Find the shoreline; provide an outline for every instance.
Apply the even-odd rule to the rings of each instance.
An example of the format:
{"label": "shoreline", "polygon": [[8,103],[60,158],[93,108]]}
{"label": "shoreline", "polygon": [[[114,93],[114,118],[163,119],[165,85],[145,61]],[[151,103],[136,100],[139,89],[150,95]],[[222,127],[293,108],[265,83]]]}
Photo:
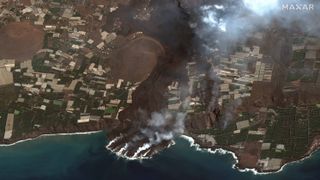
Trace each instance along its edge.
{"label": "shoreline", "polygon": [[[110,148],[110,146],[120,137],[117,137],[115,138],[108,143],[105,147],[107,150],[118,157],[128,161],[138,161],[142,162],[143,160],[147,160],[152,159],[154,155],[150,156],[144,156],[138,157],[132,156],[134,157],[129,157],[125,154],[122,154],[122,150],[120,149],[119,151],[115,151]],[[175,141],[173,141],[165,148],[170,148],[172,146],[176,144]],[[149,152],[148,150],[147,153]],[[156,153],[155,155],[157,155]]]}
{"label": "shoreline", "polygon": [[4,139],[0,140],[0,147],[3,146],[8,146],[29,140],[35,139],[42,136],[66,135],[73,134],[85,134],[89,132],[108,131],[115,126],[112,121],[108,121],[110,120],[106,119],[98,122],[92,122],[85,124],[81,124],[71,125],[67,127],[63,127],[59,126],[55,127],[44,127],[40,129],[37,129],[33,131],[23,134],[20,136],[15,136],[12,138],[8,140],[4,140]]}
{"label": "shoreline", "polygon": [[239,171],[240,172],[251,172],[255,175],[262,175],[275,174],[279,173],[283,171],[284,167],[291,164],[300,163],[305,160],[312,157],[312,155],[318,151],[320,149],[317,149],[311,153],[306,156],[302,158],[297,160],[284,163],[281,167],[281,168],[275,171],[263,172],[259,172],[257,169],[253,168],[245,168],[243,169],[238,167],[237,164],[239,163],[239,159],[237,155],[233,152],[232,151],[221,148],[218,148],[213,150],[210,148],[200,148],[202,147],[198,144],[194,142],[196,141],[190,136],[185,135],[181,135],[180,137],[186,140],[190,143],[190,147],[195,147],[197,151],[203,152],[207,152],[213,154],[217,154],[224,155],[228,154],[232,156],[235,161],[235,163],[232,163],[232,168]]}
{"label": "shoreline", "polygon": [[43,137],[61,136],[67,136],[80,135],[84,135],[95,134],[101,132],[103,132],[103,130],[99,130],[95,131],[80,132],[66,133],[57,133],[47,134],[47,133],[39,135],[39,136],[32,138],[23,139],[9,144],[0,144],[0,147],[10,147],[16,145],[20,143],[36,140]]}
{"label": "shoreline", "polygon": [[[300,163],[307,159],[313,157],[311,156],[319,150],[320,149],[317,149],[303,158],[297,160],[284,163],[281,167],[281,168],[275,171],[263,172],[261,172],[254,168],[244,168],[244,169],[237,166],[238,162],[239,164],[239,159],[237,155],[233,152],[232,151],[221,148],[217,148],[213,150],[210,148],[202,148],[200,144],[195,143],[195,140],[190,136],[185,135],[181,135],[180,138],[182,138],[186,140],[190,143],[190,147],[195,147],[196,151],[205,152],[212,154],[225,155],[230,154],[235,161],[236,162],[232,163],[232,168],[239,171],[240,172],[251,172],[255,175],[263,175],[274,174],[282,172],[284,168],[288,165],[298,163]],[[85,135],[87,135],[94,134],[103,132],[103,130],[95,130],[91,131],[64,133],[51,133],[53,134],[45,133],[33,138],[29,138],[17,141],[10,144],[0,144],[0,148],[3,147],[11,147],[16,145],[22,143],[39,139],[44,137],[63,136]],[[114,151],[107,147],[109,146],[108,145],[113,142],[111,140],[105,147],[107,150],[118,157],[128,161],[140,161],[152,159],[152,157],[136,158],[131,157],[131,158]],[[167,148],[169,148],[174,145],[176,144],[174,140]]]}

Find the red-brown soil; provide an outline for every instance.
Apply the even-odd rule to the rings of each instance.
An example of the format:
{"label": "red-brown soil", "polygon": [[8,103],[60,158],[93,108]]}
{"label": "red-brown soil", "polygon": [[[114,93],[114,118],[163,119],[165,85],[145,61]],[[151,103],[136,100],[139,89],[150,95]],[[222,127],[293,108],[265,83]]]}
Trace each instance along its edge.
{"label": "red-brown soil", "polygon": [[42,48],[43,44],[44,36],[44,32],[38,28],[26,22],[14,22],[7,25],[0,29],[0,58],[12,58],[21,61],[31,59],[38,50]]}
{"label": "red-brown soil", "polygon": [[145,80],[152,71],[157,64],[157,60],[160,55],[164,53],[162,45],[157,41],[147,36],[143,36],[128,42],[126,45],[125,45],[115,52],[111,59],[110,65],[112,70],[112,74],[114,78],[118,79],[119,78],[130,81],[135,82],[139,82]]}
{"label": "red-brown soil", "polygon": [[261,152],[260,146],[261,148],[261,143],[257,142],[246,142],[244,145],[244,149],[238,153],[237,153],[239,160],[239,167],[244,168],[255,168],[257,167],[257,163],[259,158],[260,150]]}
{"label": "red-brown soil", "polygon": [[29,0],[20,0],[21,3],[26,6],[30,6],[31,5],[31,1]]}

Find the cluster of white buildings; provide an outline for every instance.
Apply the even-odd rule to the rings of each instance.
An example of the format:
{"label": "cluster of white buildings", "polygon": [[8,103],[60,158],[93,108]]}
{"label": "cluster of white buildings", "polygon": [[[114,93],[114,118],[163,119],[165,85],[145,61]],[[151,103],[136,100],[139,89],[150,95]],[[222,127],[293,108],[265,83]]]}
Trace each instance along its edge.
{"label": "cluster of white buildings", "polygon": [[5,128],[4,139],[7,140],[11,138],[13,133],[14,119],[14,115],[13,113],[9,113],[8,115],[7,113],[7,116]]}
{"label": "cluster of white buildings", "polygon": [[[224,101],[230,101],[251,96],[252,84],[256,81],[263,81],[270,82],[272,77],[273,67],[271,63],[264,62],[263,58],[263,54],[260,53],[260,47],[254,45],[253,48],[243,47],[241,52],[237,52],[229,57],[220,59],[220,64],[217,69],[217,73],[220,79],[221,83],[219,86],[220,91],[219,104],[223,105]],[[252,64],[255,64],[254,71],[250,70],[249,66]]]}
{"label": "cluster of white buildings", "polygon": [[13,84],[13,72],[12,74],[11,70],[15,65],[15,60],[13,59],[4,59],[0,60],[0,87],[5,86],[12,84]]}

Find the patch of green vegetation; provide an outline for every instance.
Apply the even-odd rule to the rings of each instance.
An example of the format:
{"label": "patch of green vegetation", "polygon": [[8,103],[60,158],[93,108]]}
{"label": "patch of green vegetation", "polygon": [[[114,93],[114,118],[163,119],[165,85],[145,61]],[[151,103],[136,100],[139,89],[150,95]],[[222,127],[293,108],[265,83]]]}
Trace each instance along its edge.
{"label": "patch of green vegetation", "polygon": [[64,102],[60,100],[54,100],[53,103],[55,105],[61,107],[63,106]]}
{"label": "patch of green vegetation", "polygon": [[117,112],[117,107],[110,107],[106,109],[105,112],[107,114],[112,114]]}
{"label": "patch of green vegetation", "polygon": [[114,91],[114,97],[115,99],[119,99],[123,101],[127,100],[128,92],[127,90],[123,89],[118,89]]}
{"label": "patch of green vegetation", "polygon": [[27,111],[22,113],[18,116],[15,116],[14,123],[14,127],[13,136],[16,137],[20,137],[24,134],[32,131],[33,129],[33,125],[34,113],[31,111]]}
{"label": "patch of green vegetation", "polygon": [[[267,133],[265,137],[264,142],[268,142],[272,143],[270,150],[263,151],[261,155],[263,159],[267,157],[276,158],[281,158],[294,159],[302,156],[306,153],[308,146],[309,142],[308,131],[309,126],[308,125],[308,119],[304,118],[306,114],[300,114],[303,112],[297,112],[295,107],[291,107],[289,108],[283,108],[277,110],[278,115],[273,123],[268,123]],[[276,152],[276,145],[281,144],[285,145],[285,151],[280,152]],[[317,127],[320,127],[320,122]]]}
{"label": "patch of green vegetation", "polygon": [[17,99],[18,95],[18,93],[14,87],[13,85],[8,85],[10,86],[1,87],[0,90],[0,109],[3,110],[8,109],[8,105],[10,104]]}
{"label": "patch of green vegetation", "polygon": [[49,66],[45,66],[44,63],[46,56],[42,57],[43,56],[37,56],[37,55],[33,57],[32,62],[32,66],[35,71],[42,72],[46,72],[46,73],[51,71],[51,68]]}
{"label": "patch of green vegetation", "polygon": [[59,14],[61,11],[62,10],[58,7],[52,7],[54,8],[50,8],[49,10],[52,14],[56,15],[60,15]]}
{"label": "patch of green vegetation", "polygon": [[4,112],[0,112],[0,136],[3,137],[4,135],[5,130],[6,118],[6,113]]}
{"label": "patch of green vegetation", "polygon": [[299,61],[300,62],[304,60],[306,52],[304,51],[306,50],[301,50],[303,51],[294,51],[293,54],[293,61]]}
{"label": "patch of green vegetation", "polygon": [[310,127],[309,131],[310,131],[309,133],[310,137],[314,137],[316,135],[320,133],[320,108],[316,107],[314,107],[310,109],[309,114],[309,129]]}
{"label": "patch of green vegetation", "polygon": [[303,82],[316,82],[318,74],[317,71],[309,70],[307,71],[313,71],[311,72],[306,73],[306,70],[303,70],[299,71],[299,68],[295,68],[297,69],[292,69],[292,71],[290,72],[288,72],[287,77],[287,81],[292,81],[301,80]]}
{"label": "patch of green vegetation", "polygon": [[305,76],[300,79],[304,82],[310,82],[314,79],[311,77],[309,77]]}
{"label": "patch of green vegetation", "polygon": [[206,107],[203,105],[196,105],[191,107],[194,109],[194,112],[202,112],[206,110]]}
{"label": "patch of green vegetation", "polygon": [[63,0],[53,0],[53,2],[59,3],[63,3],[65,1]]}
{"label": "patch of green vegetation", "polygon": [[60,39],[53,39],[51,42],[51,47],[50,48],[56,51],[60,49],[61,49],[62,45],[62,43],[58,40]]}
{"label": "patch of green vegetation", "polygon": [[52,37],[52,33],[46,33],[44,36],[43,44],[43,48],[48,48],[49,44],[49,39],[51,35]]}
{"label": "patch of green vegetation", "polygon": [[17,115],[15,116],[20,115],[20,111],[19,110],[15,110],[14,113],[14,115]]}
{"label": "patch of green vegetation", "polygon": [[302,37],[298,37],[293,39],[293,44],[302,44],[304,42],[304,38]]}
{"label": "patch of green vegetation", "polygon": [[245,140],[249,142],[252,141],[256,141],[263,140],[264,136],[262,135],[248,135],[247,139]]}
{"label": "patch of green vegetation", "polygon": [[295,73],[289,72],[287,76],[287,81],[289,82],[298,80],[302,78],[303,76],[303,74],[296,72]]}
{"label": "patch of green vegetation", "polygon": [[216,141],[221,145],[231,145],[246,141],[248,134],[248,130],[241,130],[241,132],[237,134],[232,133],[228,133],[217,135],[215,137]]}

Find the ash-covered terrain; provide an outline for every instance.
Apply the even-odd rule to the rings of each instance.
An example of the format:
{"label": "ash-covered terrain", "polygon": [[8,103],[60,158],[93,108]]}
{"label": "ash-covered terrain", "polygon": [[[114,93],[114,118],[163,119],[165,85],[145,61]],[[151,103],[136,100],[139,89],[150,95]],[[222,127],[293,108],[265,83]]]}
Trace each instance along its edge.
{"label": "ash-covered terrain", "polygon": [[108,131],[108,149],[120,156],[132,159],[149,158],[173,144],[176,137],[183,135],[191,136],[201,147],[213,149],[222,148],[234,152],[239,160],[237,166],[241,168],[252,168],[262,171],[272,171],[280,169],[283,164],[308,156],[319,148],[320,116],[320,73],[319,2],[310,0],[115,0],[74,1],[60,0],[55,1],[45,0],[40,1],[22,0],[18,1],[2,0],[0,4],[0,125],[1,143],[9,144],[22,139],[36,137],[42,134],[102,130]]}
{"label": "ash-covered terrain", "polygon": [[[121,125],[111,133],[111,141],[107,147],[119,155],[134,158],[149,157],[172,144],[175,137],[184,134],[188,134],[195,138],[205,147],[214,147],[218,141],[212,136],[203,134],[211,134],[210,129],[218,129],[222,132],[236,122],[238,118],[238,114],[244,111],[253,112],[259,112],[261,108],[267,106],[288,107],[287,96],[283,89],[287,85],[286,81],[287,67],[290,66],[293,53],[292,48],[292,35],[308,33],[313,36],[317,36],[318,27],[313,24],[311,19],[315,17],[314,12],[310,14],[309,6],[303,11],[288,10],[282,8],[293,1],[256,2],[248,0],[240,1],[182,1],[147,1],[145,5],[131,1],[138,7],[146,7],[143,11],[150,12],[150,16],[144,19],[123,17],[119,19],[125,27],[125,31],[141,31],[157,40],[163,45],[165,52],[157,58],[157,65],[152,71],[147,79],[140,84],[133,94],[133,103],[119,114]],[[264,55],[263,62],[272,63],[272,79],[265,90],[269,89],[270,95],[259,93],[264,84],[254,83],[255,88],[249,97],[237,98],[233,95],[227,102],[219,102],[226,92],[221,92],[221,84],[225,81],[222,71],[220,58],[236,52],[240,44],[245,44],[252,50],[256,46],[260,46],[260,51]],[[258,162],[261,151],[261,142],[257,143],[253,140],[243,144],[245,150],[236,150],[236,145],[226,147],[218,142],[217,147],[224,147],[228,149],[235,150],[240,157],[240,167],[259,167]],[[175,111],[170,110],[172,87],[174,83],[179,83],[177,94],[180,105]],[[197,91],[192,91],[194,78],[190,73],[203,77]],[[249,59],[246,64],[238,69],[243,73],[255,71]],[[196,97],[201,110],[197,112],[191,111],[194,107]],[[134,11],[129,9],[136,6],[124,7],[126,12]],[[264,127],[263,122],[256,122],[260,124]],[[193,67],[196,72],[190,72]]]}
{"label": "ash-covered terrain", "polygon": [[[190,15],[181,7],[181,3],[177,1],[146,1],[147,7],[151,11],[151,15],[148,20],[133,19],[130,15],[120,20],[125,27],[129,27],[128,31],[141,31],[159,41],[164,48],[164,53],[160,54],[156,57],[157,64],[152,70],[147,79],[141,83],[132,95],[133,102],[130,106],[120,113],[119,119],[121,123],[119,127],[111,133],[111,137],[115,137],[107,147],[110,149],[128,157],[133,157],[138,158],[143,156],[148,157],[168,146],[176,136],[184,133],[184,124],[186,113],[184,108],[177,112],[170,112],[168,109],[168,87],[174,82],[178,82],[185,85],[185,89],[180,89],[178,93],[181,95],[179,101],[185,102],[185,106],[188,106],[187,98],[188,94],[187,89],[187,84],[188,80],[186,67],[186,63],[191,61],[193,48],[193,40],[195,35],[189,25]],[[129,10],[124,10],[125,12],[136,11],[135,6],[128,6]],[[134,4],[144,4],[140,2],[131,2]],[[141,68],[144,68],[145,64],[141,64]],[[116,15],[116,17],[121,17],[121,15]],[[121,9],[117,12],[121,13]]]}

